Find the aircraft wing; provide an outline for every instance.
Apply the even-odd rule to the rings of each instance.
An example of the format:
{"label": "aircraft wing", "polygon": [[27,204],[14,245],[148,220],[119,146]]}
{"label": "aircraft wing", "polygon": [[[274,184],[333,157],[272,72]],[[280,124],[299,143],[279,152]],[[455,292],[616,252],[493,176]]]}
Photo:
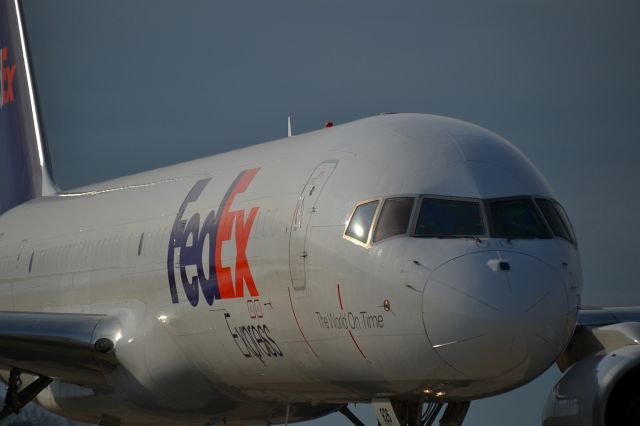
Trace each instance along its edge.
{"label": "aircraft wing", "polygon": [[58,378],[77,384],[97,384],[104,383],[104,374],[115,367],[118,363],[115,353],[115,346],[121,335],[121,325],[117,318],[104,315],[60,313],[0,312],[0,364],[7,370],[12,368],[50,378]]}
{"label": "aircraft wing", "polygon": [[602,307],[588,306],[579,311],[577,326],[569,344],[557,360],[558,367],[564,372],[572,365],[582,359],[592,355],[613,352],[623,347],[632,346],[637,347],[640,343],[640,306],[614,307]]}
{"label": "aircraft wing", "polygon": [[578,318],[578,326],[586,327],[603,326],[627,322],[640,322],[640,306],[628,306],[624,307],[586,307],[580,310]]}

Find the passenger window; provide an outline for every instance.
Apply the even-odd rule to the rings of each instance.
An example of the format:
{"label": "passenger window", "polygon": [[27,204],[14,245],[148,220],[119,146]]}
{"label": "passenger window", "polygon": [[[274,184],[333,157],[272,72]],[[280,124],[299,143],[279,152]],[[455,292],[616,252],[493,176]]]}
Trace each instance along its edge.
{"label": "passenger window", "polygon": [[370,230],[375,212],[380,201],[372,201],[358,206],[355,210],[351,218],[345,234],[347,236],[353,238],[366,244],[367,243]]}
{"label": "passenger window", "polygon": [[489,202],[494,229],[493,236],[505,238],[551,238],[551,236],[539,217],[530,199],[526,198],[514,199],[498,200]]}
{"label": "passenger window", "polygon": [[480,236],[486,234],[479,202],[429,198],[422,199],[422,201],[415,231],[415,236],[434,237],[453,237]]}
{"label": "passenger window", "polygon": [[406,234],[414,204],[414,197],[399,197],[397,198],[390,198],[385,201],[379,218],[375,230],[373,241],[375,242],[397,235]]}
{"label": "passenger window", "polygon": [[576,242],[571,226],[565,212],[560,205],[549,200],[545,199],[535,199],[538,205],[543,214],[550,226],[554,234],[559,237],[565,239],[573,244]]}

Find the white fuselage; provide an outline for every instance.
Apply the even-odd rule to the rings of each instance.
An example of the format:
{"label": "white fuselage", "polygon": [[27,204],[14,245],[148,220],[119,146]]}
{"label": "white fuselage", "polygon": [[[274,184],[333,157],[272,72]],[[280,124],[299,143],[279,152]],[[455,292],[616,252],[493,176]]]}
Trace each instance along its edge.
{"label": "white fuselage", "polygon": [[[117,343],[119,366],[103,388],[86,389],[56,381],[38,398],[41,404],[65,414],[88,420],[109,412],[135,423],[242,422],[255,418],[283,419],[285,403],[301,404],[296,420],[322,414],[321,406],[384,397],[408,399],[439,394],[446,400],[472,399],[503,392],[532,380],[553,363],[573,333],[581,288],[580,261],[576,248],[563,239],[445,238],[415,238],[406,233],[375,243],[357,244],[344,236],[346,223],[357,203],[392,196],[449,196],[479,199],[527,195],[554,198],[546,182],[526,158],[503,139],[481,128],[452,119],[414,114],[380,116],[112,181],[60,195],[32,200],[0,216],[0,310],[100,313],[118,316],[125,331]],[[511,263],[509,272],[496,267],[502,260]]]}

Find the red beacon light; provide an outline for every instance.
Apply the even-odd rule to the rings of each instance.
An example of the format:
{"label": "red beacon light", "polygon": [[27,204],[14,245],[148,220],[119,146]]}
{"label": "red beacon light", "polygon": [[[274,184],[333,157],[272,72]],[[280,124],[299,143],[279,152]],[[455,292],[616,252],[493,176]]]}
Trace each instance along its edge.
{"label": "red beacon light", "polygon": [[324,126],[326,128],[330,128],[334,126],[333,122],[331,121],[327,121]]}

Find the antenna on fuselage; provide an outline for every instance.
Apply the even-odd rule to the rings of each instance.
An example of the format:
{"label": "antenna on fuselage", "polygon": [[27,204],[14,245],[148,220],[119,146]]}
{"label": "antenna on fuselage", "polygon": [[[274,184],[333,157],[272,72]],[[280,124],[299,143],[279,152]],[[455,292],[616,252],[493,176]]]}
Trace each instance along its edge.
{"label": "antenna on fuselage", "polygon": [[291,116],[288,116],[288,137],[291,137],[292,135],[292,129],[291,120]]}

